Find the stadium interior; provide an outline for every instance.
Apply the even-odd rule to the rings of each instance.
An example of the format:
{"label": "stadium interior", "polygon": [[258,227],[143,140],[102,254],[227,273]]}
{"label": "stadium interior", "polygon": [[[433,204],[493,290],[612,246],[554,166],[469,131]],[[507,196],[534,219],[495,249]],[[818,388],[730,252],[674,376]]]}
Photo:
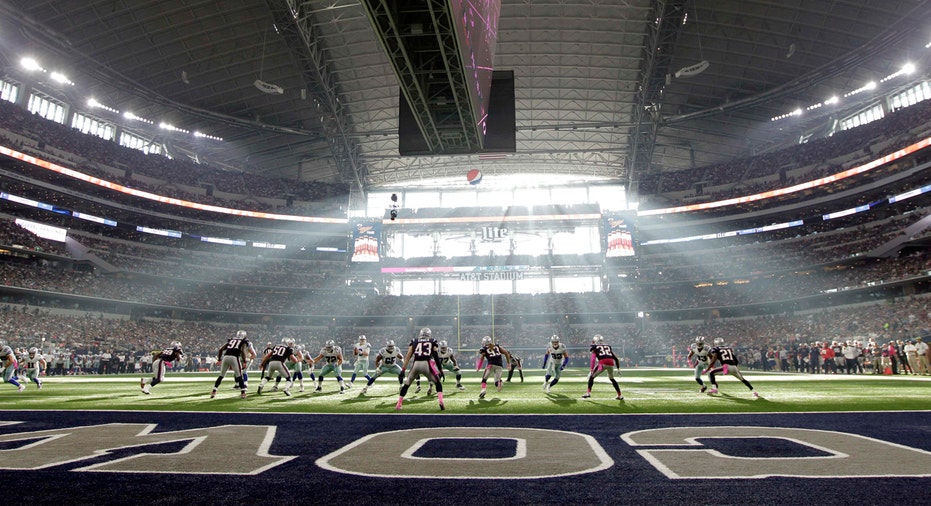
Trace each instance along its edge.
{"label": "stadium interior", "polygon": [[196,370],[235,329],[247,329],[260,343],[288,338],[315,348],[330,338],[348,346],[361,333],[378,346],[390,339],[405,342],[427,325],[461,352],[475,352],[485,334],[526,355],[540,354],[552,334],[581,350],[597,332],[616,345],[629,365],[671,365],[695,334],[721,336],[743,349],[782,350],[831,338],[886,341],[931,335],[931,228],[931,32],[924,3],[911,0],[819,2],[733,0],[480,2],[460,12],[466,2],[280,1],[69,2],[1,0],[0,13],[0,301],[3,341],[41,348],[49,357],[90,362],[107,350],[127,357],[123,372],[134,372],[139,357],[172,341],[182,341]]}

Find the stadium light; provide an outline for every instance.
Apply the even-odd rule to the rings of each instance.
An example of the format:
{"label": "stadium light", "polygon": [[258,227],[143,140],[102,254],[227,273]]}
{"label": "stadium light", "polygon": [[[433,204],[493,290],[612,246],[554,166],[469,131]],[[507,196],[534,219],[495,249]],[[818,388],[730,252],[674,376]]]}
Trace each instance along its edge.
{"label": "stadium light", "polygon": [[41,66],[34,58],[27,57],[22,58],[20,63],[26,70],[31,71],[46,71]]}
{"label": "stadium light", "polygon": [[94,98],[88,98],[87,103],[88,107],[93,108],[100,108],[116,114],[120,114],[118,110],[101,103]]}
{"label": "stadium light", "polygon": [[63,74],[54,70],[50,75],[50,77],[52,80],[61,84],[74,85],[74,82],[73,82]]}

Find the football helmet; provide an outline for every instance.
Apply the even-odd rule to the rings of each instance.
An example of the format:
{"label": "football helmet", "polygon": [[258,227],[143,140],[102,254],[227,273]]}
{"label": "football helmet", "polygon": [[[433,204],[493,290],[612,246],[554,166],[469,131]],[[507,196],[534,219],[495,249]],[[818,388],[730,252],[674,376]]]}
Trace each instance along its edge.
{"label": "football helmet", "polygon": [[34,347],[31,347],[28,352],[30,357],[34,357],[38,352],[38,348]]}
{"label": "football helmet", "polygon": [[438,343],[439,349],[445,352],[445,351],[448,347],[448,342],[445,340],[443,340]]}
{"label": "football helmet", "polygon": [[597,334],[593,336],[592,340],[592,344],[603,344],[604,340],[602,335]]}
{"label": "football helmet", "polygon": [[489,336],[484,336],[482,339],[482,345],[484,346],[491,345],[493,341],[491,337]]}
{"label": "football helmet", "polygon": [[325,343],[325,347],[327,351],[332,351],[335,346],[335,341],[333,340],[327,340]]}
{"label": "football helmet", "polygon": [[393,352],[395,347],[395,341],[393,340],[388,340],[386,344],[386,350],[389,352]]}
{"label": "football helmet", "polygon": [[699,336],[695,338],[695,343],[698,344],[704,344],[705,340],[705,337],[703,336]]}
{"label": "football helmet", "polygon": [[293,347],[295,342],[296,341],[292,338],[285,338],[283,341],[284,344],[289,347]]}
{"label": "football helmet", "polygon": [[560,341],[560,339],[557,335],[553,335],[551,338],[551,344],[554,346],[558,346]]}
{"label": "football helmet", "polygon": [[359,342],[366,342],[367,340],[366,336],[364,335],[360,335],[358,339]]}
{"label": "football helmet", "polygon": [[242,330],[238,330],[236,334],[236,337],[241,339],[246,338],[247,334],[246,331]]}
{"label": "football helmet", "polygon": [[715,337],[713,342],[715,346],[721,346],[725,344],[725,340],[723,338],[719,337],[716,338]]}
{"label": "football helmet", "polygon": [[419,337],[422,338],[428,338],[426,339],[432,338],[432,332],[430,328],[422,328],[420,332]]}

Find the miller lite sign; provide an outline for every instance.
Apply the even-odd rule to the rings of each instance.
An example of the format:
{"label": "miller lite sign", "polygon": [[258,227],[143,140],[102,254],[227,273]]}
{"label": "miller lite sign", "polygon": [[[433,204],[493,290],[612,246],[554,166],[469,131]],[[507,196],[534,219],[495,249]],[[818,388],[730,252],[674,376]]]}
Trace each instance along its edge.
{"label": "miller lite sign", "polygon": [[487,226],[482,228],[482,242],[498,242],[505,239],[509,237],[508,228],[503,228],[491,226]]}

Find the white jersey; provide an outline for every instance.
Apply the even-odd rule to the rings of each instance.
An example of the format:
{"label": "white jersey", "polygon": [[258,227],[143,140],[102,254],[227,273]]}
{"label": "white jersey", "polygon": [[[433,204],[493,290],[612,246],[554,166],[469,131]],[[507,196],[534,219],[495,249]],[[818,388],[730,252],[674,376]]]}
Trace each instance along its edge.
{"label": "white jersey", "polygon": [[25,364],[26,369],[38,369],[40,366],[43,359],[43,355],[41,353],[37,353],[31,357],[27,354],[24,358]]}
{"label": "white jersey", "polygon": [[329,352],[325,346],[322,350],[321,348],[320,354],[325,364],[337,365],[339,360],[339,356],[341,356],[341,348],[338,346],[334,346]]}
{"label": "white jersey", "polygon": [[438,348],[437,353],[438,357],[440,358],[441,364],[453,364],[453,349],[450,347],[446,347],[445,352],[442,348]]}
{"label": "white jersey", "polygon": [[561,364],[561,362],[565,357],[568,351],[565,345],[561,343],[554,346],[551,342],[547,348],[546,353],[550,356],[550,360],[556,361],[557,363]]}
{"label": "white jersey", "polygon": [[403,360],[403,356],[400,352],[399,348],[395,347],[393,351],[389,352],[387,348],[383,348],[377,353],[382,357],[381,366],[389,366],[393,365],[398,364]]}
{"label": "white jersey", "polygon": [[703,346],[703,347],[699,349],[696,344],[692,344],[692,355],[695,360],[697,364],[707,364],[709,355],[711,351],[711,348],[707,346]]}
{"label": "white jersey", "polygon": [[356,360],[360,360],[364,362],[368,362],[369,357],[371,350],[371,345],[367,343],[360,343],[355,344],[353,348],[354,356]]}

